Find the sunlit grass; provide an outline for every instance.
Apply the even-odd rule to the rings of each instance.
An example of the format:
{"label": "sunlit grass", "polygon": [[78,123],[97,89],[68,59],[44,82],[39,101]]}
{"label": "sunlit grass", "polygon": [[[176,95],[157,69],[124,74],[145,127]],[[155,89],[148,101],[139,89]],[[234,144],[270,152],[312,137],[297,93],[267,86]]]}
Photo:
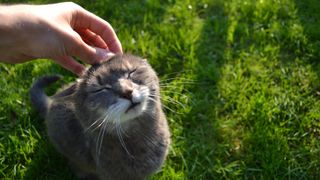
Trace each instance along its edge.
{"label": "sunlit grass", "polygon": [[[313,0],[300,1],[292,0],[228,0],[203,0],[189,1],[175,0],[157,1],[153,0],[143,1],[100,1],[77,1],[79,4],[109,21],[116,30],[126,52],[130,52],[148,59],[159,75],[162,82],[162,92],[165,109],[172,134],[173,141],[167,161],[162,170],[150,179],[236,179],[318,179],[320,175],[320,67],[319,63],[320,53],[320,2]],[[42,120],[32,109],[27,95],[33,80],[42,75],[50,73],[63,73],[65,83],[74,80],[73,76],[48,60],[42,60],[20,65],[8,65],[0,64],[0,178],[23,179],[67,179],[74,178],[65,159],[58,154],[48,141]],[[58,84],[47,92],[54,92]]]}

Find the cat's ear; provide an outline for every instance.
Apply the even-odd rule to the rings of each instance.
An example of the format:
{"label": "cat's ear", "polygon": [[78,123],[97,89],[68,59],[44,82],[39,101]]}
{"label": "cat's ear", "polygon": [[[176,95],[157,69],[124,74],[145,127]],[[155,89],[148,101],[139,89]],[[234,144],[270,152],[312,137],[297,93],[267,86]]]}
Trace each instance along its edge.
{"label": "cat's ear", "polygon": [[100,65],[101,64],[94,64],[90,66],[86,66],[85,69],[81,75],[76,79],[77,84],[83,83],[81,82],[84,81],[84,79],[88,78],[88,76],[94,72]]}
{"label": "cat's ear", "polygon": [[[100,65],[100,63],[94,63],[96,64],[92,64],[92,67],[91,65],[90,69],[93,70],[97,69]],[[89,69],[89,68],[87,69],[88,71]]]}
{"label": "cat's ear", "polygon": [[101,65],[101,63],[94,63],[96,64],[92,64],[92,65],[87,67],[85,73],[83,74],[85,75],[80,77],[85,77],[86,74],[91,74],[97,70]]}

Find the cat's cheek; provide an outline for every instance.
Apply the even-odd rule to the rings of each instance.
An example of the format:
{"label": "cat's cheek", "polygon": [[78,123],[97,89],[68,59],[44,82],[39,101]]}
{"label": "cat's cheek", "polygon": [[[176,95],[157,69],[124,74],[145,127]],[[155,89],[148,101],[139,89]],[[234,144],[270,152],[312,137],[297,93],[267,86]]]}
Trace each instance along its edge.
{"label": "cat's cheek", "polygon": [[97,93],[88,95],[85,101],[84,101],[82,109],[86,111],[88,114],[95,115],[104,115],[109,107],[116,102],[116,100],[113,96],[108,93],[100,92],[102,93]]}

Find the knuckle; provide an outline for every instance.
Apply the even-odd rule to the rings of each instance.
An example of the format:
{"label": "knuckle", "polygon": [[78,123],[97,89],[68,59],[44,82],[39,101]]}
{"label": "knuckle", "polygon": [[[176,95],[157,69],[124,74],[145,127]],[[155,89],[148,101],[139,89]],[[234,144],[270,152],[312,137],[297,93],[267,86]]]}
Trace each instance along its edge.
{"label": "knuckle", "polygon": [[73,2],[63,2],[62,5],[63,3],[63,8],[67,9],[69,11],[72,13],[75,13],[73,14],[77,15],[79,11],[83,10],[83,8],[79,5]]}
{"label": "knuckle", "polygon": [[65,5],[68,7],[73,8],[77,8],[81,7],[77,4],[73,2],[69,1],[68,2],[64,2],[64,6]]}

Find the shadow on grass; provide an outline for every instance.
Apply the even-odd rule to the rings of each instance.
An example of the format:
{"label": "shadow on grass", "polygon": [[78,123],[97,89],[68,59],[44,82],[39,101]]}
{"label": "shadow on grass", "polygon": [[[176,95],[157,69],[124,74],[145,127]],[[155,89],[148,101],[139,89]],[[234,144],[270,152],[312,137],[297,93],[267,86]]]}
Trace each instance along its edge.
{"label": "shadow on grass", "polygon": [[[246,37],[259,52],[252,52],[248,49],[242,49],[239,54],[242,52],[250,53],[268,69],[260,68],[259,74],[255,75],[249,67],[244,75],[249,76],[257,76],[262,85],[251,88],[256,91],[249,98],[248,103],[252,103],[250,107],[250,114],[245,115],[241,125],[246,131],[240,154],[245,177],[304,178],[315,178],[319,176],[319,161],[315,159],[320,156],[316,149],[319,143],[314,143],[315,136],[311,132],[310,126],[314,127],[317,123],[318,110],[312,108],[317,102],[313,89],[320,86],[315,83],[319,82],[319,52],[316,44],[312,43],[318,41],[316,37],[309,39],[316,34],[308,34],[306,30],[310,25],[306,19],[295,19],[298,17],[308,17],[298,13],[309,14],[310,17],[317,12],[305,9],[305,5],[314,8],[320,3],[300,1],[295,4],[294,1],[287,1],[275,4],[276,9],[272,11],[271,6],[265,6],[261,3],[254,4],[256,11],[262,14],[255,17],[256,22],[246,21],[244,13],[241,21],[249,27],[250,36]],[[264,69],[268,73],[263,77]],[[250,65],[254,67],[254,60]],[[295,8],[299,9],[296,15]],[[304,137],[305,134],[308,134],[308,138]],[[246,61],[250,61],[249,57]]]}
{"label": "shadow on grass", "polygon": [[[313,87],[308,94],[313,97],[319,101],[320,83],[320,30],[320,16],[319,12],[320,6],[320,1],[314,0],[307,0],[303,1],[293,0],[295,2],[295,6],[297,10],[297,15],[303,28],[305,37],[306,35],[307,42],[306,46],[310,49],[302,52],[305,58],[304,57],[304,61],[308,62],[306,64],[312,67],[313,70],[317,77],[317,80]],[[307,139],[303,141],[302,145],[306,147],[301,147],[302,151],[305,154],[302,156],[296,156],[299,161],[307,160],[303,163],[306,168],[302,169],[305,171],[306,177],[313,179],[320,179],[320,140],[320,119],[319,115],[311,118],[307,127],[303,127],[308,135]],[[308,111],[311,112],[315,109],[318,113],[320,111],[319,103],[315,104],[311,104]]]}
{"label": "shadow on grass", "polygon": [[[190,92],[198,92],[193,95],[194,102],[190,113],[183,117],[183,127],[184,149],[182,154],[184,170],[188,178],[194,178],[205,179],[217,177],[224,178],[261,178],[265,177],[284,178],[314,178],[319,176],[319,143],[315,142],[319,131],[311,132],[312,129],[318,128],[319,116],[318,110],[313,108],[316,102],[315,93],[309,91],[320,87],[314,83],[319,82],[319,38],[317,29],[318,25],[314,27],[310,24],[320,20],[312,16],[320,3],[310,0],[310,2],[297,2],[297,7],[300,14],[302,25],[295,19],[294,2],[277,3],[278,9],[272,9],[272,3],[254,3],[248,4],[235,1],[233,12],[218,1],[209,5],[205,13],[205,22],[196,52],[198,58],[195,82],[202,82],[208,79],[213,80],[215,86],[196,86],[190,87]],[[231,78],[236,87],[234,93],[221,92],[231,87],[222,87],[227,79],[218,75],[222,70],[226,71],[227,66]],[[300,24],[306,29],[305,33],[299,29]],[[304,39],[305,34],[311,39]],[[311,34],[308,29],[314,29]],[[305,138],[306,133],[310,139]],[[317,73],[316,77],[311,73]],[[313,6],[315,2],[318,6]]]}
{"label": "shadow on grass", "polygon": [[221,151],[226,144],[222,143],[223,139],[220,132],[221,127],[217,122],[217,118],[218,110],[223,102],[219,96],[219,92],[217,86],[220,76],[220,68],[226,63],[224,53],[227,46],[227,33],[229,23],[225,11],[223,1],[214,1],[207,4],[198,4],[208,7],[197,14],[200,18],[204,18],[204,21],[200,36],[195,43],[195,63],[191,66],[186,68],[192,69],[193,73],[192,79],[195,83],[188,88],[192,100],[191,105],[191,109],[189,113],[182,116],[182,123],[183,130],[181,140],[178,136],[177,141],[183,141],[182,157],[184,162],[182,168],[186,179],[209,179],[216,178],[217,173],[216,164],[228,161],[225,156]]}
{"label": "shadow on grass", "polygon": [[297,15],[303,28],[304,35],[306,36],[306,45],[308,49],[300,52],[305,56],[305,61],[306,61],[310,64],[311,64],[317,74],[320,75],[320,65],[319,61],[320,55],[320,33],[319,29],[320,25],[320,15],[318,11],[320,8],[320,2],[316,0],[307,0],[303,1],[293,0],[295,2],[295,6],[297,10]]}
{"label": "shadow on grass", "polygon": [[[234,34],[239,36],[234,38],[234,44],[231,56],[235,63],[230,63],[234,67],[235,76],[245,80],[235,81],[246,92],[235,96],[239,100],[235,100],[234,108],[230,112],[230,116],[244,132],[236,133],[239,139],[239,150],[228,152],[227,159],[235,162],[233,170],[239,170],[240,177],[251,178],[261,178],[265,177],[282,178],[315,178],[319,176],[319,158],[319,143],[314,142],[318,135],[312,132],[311,128],[318,127],[319,119],[319,110],[313,107],[318,103],[314,89],[319,87],[319,65],[318,61],[319,53],[317,46],[317,38],[311,40],[309,37],[315,36],[301,29],[308,29],[310,25],[303,24],[309,21],[303,18],[299,21],[298,17],[308,17],[315,13],[307,9],[315,6],[314,2],[300,2],[296,4],[292,1],[285,1],[273,4],[269,1],[245,4],[238,2],[235,6],[239,20],[236,24]],[[295,8],[302,10],[304,15],[296,14]],[[228,99],[231,100],[232,93],[228,93]],[[230,141],[228,145],[233,146],[234,142]],[[307,133],[308,138],[304,137]]]}

